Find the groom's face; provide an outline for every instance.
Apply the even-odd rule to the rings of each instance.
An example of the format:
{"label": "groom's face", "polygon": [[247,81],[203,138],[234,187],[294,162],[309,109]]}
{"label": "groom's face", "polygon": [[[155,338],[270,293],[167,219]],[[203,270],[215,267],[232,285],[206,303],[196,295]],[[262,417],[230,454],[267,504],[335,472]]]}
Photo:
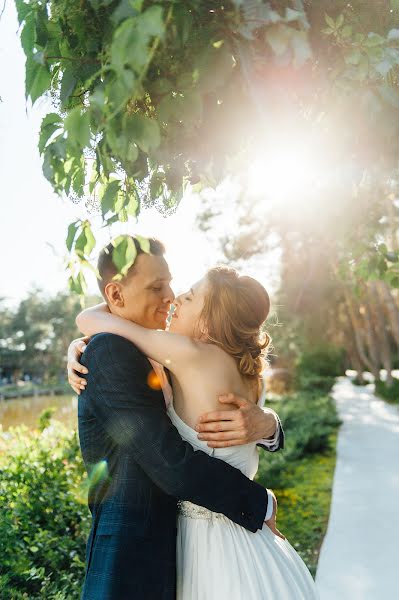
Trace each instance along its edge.
{"label": "groom's face", "polygon": [[116,311],[111,308],[112,312],[116,312],[123,317],[150,329],[165,329],[170,306],[174,298],[174,294],[170,286],[171,276],[167,263],[163,257],[149,254],[140,254],[136,259],[133,272],[126,280],[120,283],[123,300],[123,305]]}

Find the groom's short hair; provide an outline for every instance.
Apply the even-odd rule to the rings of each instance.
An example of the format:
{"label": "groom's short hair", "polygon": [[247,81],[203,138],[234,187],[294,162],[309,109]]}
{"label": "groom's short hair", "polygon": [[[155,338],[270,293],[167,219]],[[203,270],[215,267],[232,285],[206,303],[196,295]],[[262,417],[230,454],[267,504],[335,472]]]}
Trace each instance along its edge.
{"label": "groom's short hair", "polygon": [[[107,246],[102,249],[99,256],[97,266],[99,277],[98,283],[101,293],[105,298],[105,286],[111,281],[118,271],[112,259],[112,254],[114,249],[114,245],[111,241]],[[163,256],[165,252],[165,248],[161,241],[155,238],[147,238],[149,242],[149,246],[150,254],[158,256]],[[132,236],[130,236],[134,243],[136,250],[136,256],[135,260],[125,276],[127,278],[134,272],[135,262],[138,256],[145,253],[140,244],[139,240]]]}

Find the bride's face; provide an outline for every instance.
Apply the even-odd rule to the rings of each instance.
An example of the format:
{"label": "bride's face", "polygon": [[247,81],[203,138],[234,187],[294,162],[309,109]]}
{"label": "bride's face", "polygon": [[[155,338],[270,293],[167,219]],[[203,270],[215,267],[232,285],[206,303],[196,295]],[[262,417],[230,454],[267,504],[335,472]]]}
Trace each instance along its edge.
{"label": "bride's face", "polygon": [[204,305],[205,295],[207,291],[207,282],[205,277],[191,287],[190,290],[180,295],[174,300],[173,304],[175,308],[170,324],[169,331],[192,337],[198,336],[199,330],[199,320]]}

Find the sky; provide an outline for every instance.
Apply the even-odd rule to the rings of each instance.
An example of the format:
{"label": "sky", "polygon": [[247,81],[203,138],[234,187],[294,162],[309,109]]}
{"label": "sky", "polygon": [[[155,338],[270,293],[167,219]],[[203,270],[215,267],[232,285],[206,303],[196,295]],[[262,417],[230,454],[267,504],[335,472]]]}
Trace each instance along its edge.
{"label": "sky", "polygon": [[[75,205],[70,201],[62,199],[56,195],[42,173],[41,159],[37,147],[41,119],[50,110],[46,101],[39,99],[33,108],[25,102],[24,89],[24,56],[17,34],[18,26],[14,2],[7,0],[5,11],[0,21],[0,141],[0,249],[1,265],[0,298],[5,298],[8,305],[16,305],[33,287],[40,287],[48,296],[67,288],[67,273],[64,266],[66,252],[65,241],[68,224],[78,218],[85,218],[87,214],[83,203]],[[154,209],[145,211],[141,214],[138,223],[129,225],[129,231],[161,239],[167,248],[166,256],[174,278],[173,285],[176,293],[180,293],[201,277],[206,270],[217,262],[216,246],[201,232],[195,227],[195,218],[201,202],[199,197],[185,197],[175,215],[165,218]],[[88,275],[90,292],[97,292],[95,276]],[[98,237],[101,242],[108,243],[107,233],[97,230]],[[259,263],[251,268],[264,276],[264,267]],[[229,227],[226,219],[224,226]],[[256,272],[248,273],[256,276]]]}

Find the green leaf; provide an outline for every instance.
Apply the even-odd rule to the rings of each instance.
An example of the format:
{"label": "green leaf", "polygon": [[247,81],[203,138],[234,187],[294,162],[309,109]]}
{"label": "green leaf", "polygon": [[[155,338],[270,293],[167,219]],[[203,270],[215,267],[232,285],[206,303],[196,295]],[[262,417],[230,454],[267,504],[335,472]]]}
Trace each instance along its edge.
{"label": "green leaf", "polygon": [[43,48],[45,47],[48,40],[47,22],[48,22],[46,9],[41,7],[36,10],[36,17],[35,21],[36,29],[36,41],[39,46]]}
{"label": "green leaf", "polygon": [[84,227],[76,240],[75,245],[75,251],[78,256],[83,257],[85,254],[85,249],[87,240],[86,237]]}
{"label": "green leaf", "polygon": [[33,49],[35,41],[35,33],[36,33],[33,13],[29,13],[25,21],[25,24],[22,30],[21,35],[21,44],[24,51],[26,55],[30,55]]}
{"label": "green leaf", "polygon": [[136,217],[138,213],[139,207],[139,203],[138,198],[136,193],[130,192],[128,198],[129,198],[125,208],[126,208],[127,214],[133,217]]}
{"label": "green leaf", "polygon": [[110,5],[113,1],[114,0],[89,0],[90,4],[93,8],[94,10],[98,10],[102,7],[105,7]]}
{"label": "green leaf", "polygon": [[135,8],[130,0],[122,0],[112,14],[111,17],[112,22],[117,26],[121,21],[131,17],[137,16],[141,12],[141,7]]}
{"label": "green leaf", "polygon": [[79,221],[75,221],[68,226],[68,232],[66,240],[66,245],[69,252],[71,251],[74,240],[79,227]]}
{"label": "green leaf", "polygon": [[114,210],[114,205],[117,198],[118,193],[120,189],[120,182],[117,180],[112,180],[107,186],[101,199],[101,207],[103,219],[109,211]]}
{"label": "green leaf", "polygon": [[123,22],[114,33],[113,40],[111,47],[111,64],[117,71],[126,66],[129,66],[139,73],[147,63],[149,57],[147,43],[148,40],[146,35],[136,27],[136,18],[130,18]]}
{"label": "green leaf", "polygon": [[72,179],[72,186],[74,191],[79,197],[83,197],[83,190],[85,183],[85,164],[83,160],[83,163],[76,167]]}
{"label": "green leaf", "polygon": [[51,75],[46,67],[36,63],[30,55],[26,60],[26,75],[25,82],[26,98],[30,97],[33,105],[36,100],[48,90],[51,79]]}
{"label": "green leaf", "polygon": [[72,276],[68,280],[71,291],[79,295],[83,295],[86,294],[87,290],[87,286],[86,279],[82,271],[79,271],[77,275],[75,276],[76,277]]}
{"label": "green leaf", "polygon": [[125,119],[126,128],[133,141],[146,153],[157,148],[160,143],[160,132],[158,123],[155,119],[151,119],[139,114],[135,114]]}
{"label": "green leaf", "polygon": [[65,128],[68,133],[68,140],[74,145],[78,145],[83,148],[89,145],[90,139],[90,116],[87,110],[82,113],[80,107],[75,107],[66,118],[64,124]]}
{"label": "green leaf", "polygon": [[86,239],[86,243],[84,251],[85,256],[86,255],[90,255],[95,246],[96,242],[95,238],[90,225],[89,222],[86,222],[84,230],[85,231]]}
{"label": "green leaf", "polygon": [[335,23],[333,19],[327,14],[325,14],[325,20],[327,24],[330,28],[335,29]]}
{"label": "green leaf", "polygon": [[178,38],[180,42],[181,46],[183,46],[187,43],[193,24],[193,17],[191,13],[183,4],[179,7],[179,11],[176,11],[175,16],[175,20]]}
{"label": "green leaf", "polygon": [[128,220],[128,216],[126,208],[122,208],[122,209],[118,214],[119,221],[122,223],[126,223]]}
{"label": "green leaf", "polygon": [[89,255],[95,246],[95,239],[88,221],[85,221],[82,226],[82,230],[75,242],[75,251],[78,256],[82,258]]}
{"label": "green leaf", "polygon": [[112,65],[117,71],[126,66],[131,66],[139,75],[147,64],[150,58],[149,44],[152,37],[157,36],[161,37],[164,32],[164,25],[162,17],[163,11],[162,7],[158,6],[152,6],[136,17],[132,17],[125,20],[115,31],[111,47],[111,61]]}
{"label": "green leaf", "polygon": [[54,169],[52,163],[52,155],[51,151],[47,148],[45,152],[44,151],[42,170],[45,177],[50,183],[53,183],[54,173]]}
{"label": "green leaf", "polygon": [[17,10],[18,20],[19,24],[20,24],[25,20],[27,16],[32,10],[32,5],[31,3],[27,4],[22,0],[15,0],[15,2]]}
{"label": "green leaf", "polygon": [[40,153],[42,153],[49,139],[61,126],[62,122],[61,118],[58,114],[54,113],[49,113],[43,118],[41,125],[38,147]]}
{"label": "green leaf", "polygon": [[231,50],[226,43],[221,48],[217,49],[212,47],[205,49],[200,55],[197,60],[197,64],[194,70],[194,74],[198,70],[198,89],[203,93],[211,92],[213,94],[216,88],[222,88],[232,72],[234,68],[234,62]]}
{"label": "green leaf", "polygon": [[114,209],[116,213],[120,213],[124,207],[127,200],[125,192],[119,189],[114,206]]}
{"label": "green leaf", "polygon": [[131,95],[132,95],[134,90],[136,79],[136,78],[133,72],[129,69],[123,69],[117,74],[120,79],[121,84],[123,85],[124,91]]}
{"label": "green leaf", "polygon": [[149,239],[138,235],[135,235],[136,240],[139,242],[140,247],[142,251],[149,254],[150,252],[150,243]]}
{"label": "green leaf", "polygon": [[150,195],[152,200],[156,200],[157,198],[163,194],[164,175],[156,172],[157,173],[154,173],[151,179],[150,188]]}
{"label": "green leaf", "polygon": [[353,49],[349,54],[345,56],[345,62],[348,64],[354,65],[358,65],[362,57],[362,54],[360,50],[356,49]]}
{"label": "green leaf", "polygon": [[67,151],[66,150],[66,140],[61,136],[57,136],[54,141],[49,144],[48,147],[51,153],[55,156],[62,160],[65,160]]}
{"label": "green leaf", "polygon": [[114,242],[114,248],[112,252],[112,260],[119,274],[123,276],[126,275],[129,269],[133,264],[135,260],[137,253],[135,245],[131,237],[129,236],[119,236]]}
{"label": "green leaf", "polygon": [[341,34],[343,38],[348,38],[351,36],[352,32],[352,27],[349,25],[345,25],[342,29]]}
{"label": "green leaf", "polygon": [[140,16],[138,20],[139,21],[138,26],[143,33],[147,36],[162,37],[164,33],[165,27],[163,20],[163,8],[158,5],[154,5],[149,8],[143,13]]}
{"label": "green leaf", "polygon": [[364,44],[368,47],[380,46],[380,45],[385,43],[385,39],[381,36],[375,33],[371,32],[370,32]]}
{"label": "green leaf", "polygon": [[338,17],[336,21],[336,28],[341,28],[344,22],[344,15],[341,13]]}
{"label": "green leaf", "polygon": [[73,91],[76,85],[76,77],[72,69],[68,67],[66,67],[63,74],[61,82],[60,93],[60,99],[62,104],[65,105]]}

